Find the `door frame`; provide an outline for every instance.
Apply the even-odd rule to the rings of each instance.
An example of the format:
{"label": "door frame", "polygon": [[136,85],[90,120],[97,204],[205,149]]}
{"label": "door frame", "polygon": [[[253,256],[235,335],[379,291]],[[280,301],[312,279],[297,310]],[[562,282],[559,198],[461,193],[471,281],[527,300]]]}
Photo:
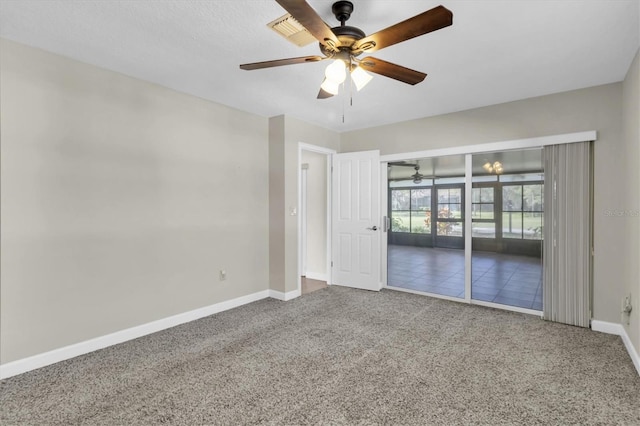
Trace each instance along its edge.
{"label": "door frame", "polygon": [[[302,202],[303,202],[302,173],[302,152],[307,151],[324,155],[326,159],[326,166],[327,170],[326,175],[327,179],[326,186],[327,190],[326,233],[326,276],[328,285],[332,285],[332,270],[331,266],[332,252],[332,241],[331,237],[332,225],[331,213],[332,209],[332,155],[338,152],[335,150],[310,144],[298,142],[297,179],[298,203],[297,209],[299,213],[303,211]],[[302,214],[298,214],[298,225],[297,252],[298,256],[297,267],[297,292],[301,295],[301,280],[303,256],[303,239],[307,239],[301,234],[307,230],[303,228],[303,221]]]}

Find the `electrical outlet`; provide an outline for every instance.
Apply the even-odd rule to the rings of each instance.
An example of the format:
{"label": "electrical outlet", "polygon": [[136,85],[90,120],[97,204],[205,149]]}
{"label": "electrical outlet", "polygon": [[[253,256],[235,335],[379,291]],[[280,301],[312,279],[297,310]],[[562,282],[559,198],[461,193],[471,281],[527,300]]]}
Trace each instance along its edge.
{"label": "electrical outlet", "polygon": [[227,274],[226,270],[222,269],[219,272],[219,280],[222,281],[226,280],[227,276]]}
{"label": "electrical outlet", "polygon": [[630,293],[628,296],[623,297],[622,302],[622,312],[625,319],[628,326],[630,322],[630,316],[633,309],[632,301],[632,297]]}

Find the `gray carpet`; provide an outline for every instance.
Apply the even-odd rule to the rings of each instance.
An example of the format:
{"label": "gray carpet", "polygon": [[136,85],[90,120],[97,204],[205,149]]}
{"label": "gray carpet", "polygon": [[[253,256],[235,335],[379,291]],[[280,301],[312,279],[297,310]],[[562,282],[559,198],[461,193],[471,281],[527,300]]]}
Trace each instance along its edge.
{"label": "gray carpet", "polygon": [[372,292],[330,287],[286,303],[268,299],[2,381],[0,385],[0,423],[4,425],[77,424],[137,425],[260,424],[605,424],[640,425],[640,380],[619,337],[543,321],[535,317],[392,291]]}

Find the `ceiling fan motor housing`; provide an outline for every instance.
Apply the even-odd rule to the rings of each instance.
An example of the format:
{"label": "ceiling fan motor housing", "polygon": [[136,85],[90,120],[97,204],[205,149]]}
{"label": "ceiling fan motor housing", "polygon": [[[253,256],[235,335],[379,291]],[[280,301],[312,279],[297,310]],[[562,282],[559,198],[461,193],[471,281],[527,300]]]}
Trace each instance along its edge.
{"label": "ceiling fan motor housing", "polygon": [[354,7],[353,3],[349,1],[336,1],[332,7],[332,11],[338,21],[340,21],[342,25],[349,19],[353,11]]}
{"label": "ceiling fan motor housing", "polygon": [[[347,52],[355,56],[356,56],[363,52],[355,53],[351,52],[351,46],[353,46],[355,42],[365,37],[367,35],[362,30],[356,27],[345,25],[345,22],[349,19],[354,8],[353,3],[349,1],[338,1],[333,4],[332,10],[337,20],[341,21],[341,25],[331,29],[341,43],[339,48],[341,52]],[[320,49],[324,55],[337,57],[341,59],[349,59],[347,58],[341,58],[342,55],[337,55],[329,49],[328,49],[320,43]]]}

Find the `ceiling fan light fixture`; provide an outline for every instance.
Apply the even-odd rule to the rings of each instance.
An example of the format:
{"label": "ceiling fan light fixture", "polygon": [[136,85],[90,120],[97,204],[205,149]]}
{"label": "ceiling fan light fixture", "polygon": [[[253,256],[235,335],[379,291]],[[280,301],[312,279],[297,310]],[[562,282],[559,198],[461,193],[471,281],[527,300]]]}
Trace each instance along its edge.
{"label": "ceiling fan light fixture", "polygon": [[334,81],[326,77],[321,86],[321,89],[331,94],[332,95],[337,95],[339,91],[339,85],[340,83]]}
{"label": "ceiling fan light fixture", "polygon": [[342,83],[346,78],[346,67],[344,62],[340,59],[336,59],[329,65],[327,67],[325,71],[326,80],[330,80],[338,84]]}
{"label": "ceiling fan light fixture", "polygon": [[359,91],[369,83],[373,78],[373,76],[365,71],[360,66],[356,66],[351,73],[351,77],[355,85],[357,90]]}
{"label": "ceiling fan light fixture", "polygon": [[503,167],[501,162],[497,161],[496,162],[492,163],[488,161],[482,167],[489,173],[501,174],[503,171]]}

